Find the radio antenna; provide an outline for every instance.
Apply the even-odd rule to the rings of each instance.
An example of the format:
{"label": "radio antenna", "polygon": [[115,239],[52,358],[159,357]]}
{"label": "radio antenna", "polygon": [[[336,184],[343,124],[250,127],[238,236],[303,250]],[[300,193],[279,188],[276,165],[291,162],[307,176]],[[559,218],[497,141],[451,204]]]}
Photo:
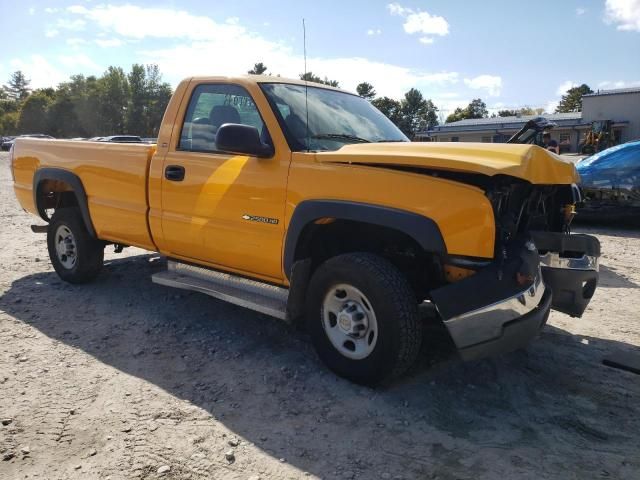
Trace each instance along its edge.
{"label": "radio antenna", "polygon": [[310,152],[310,136],[309,123],[308,100],[308,84],[307,65],[306,42],[306,27],[305,20],[303,17],[302,21],[303,31],[303,44],[304,66],[305,92],[305,102],[306,124],[306,141],[307,151]]}

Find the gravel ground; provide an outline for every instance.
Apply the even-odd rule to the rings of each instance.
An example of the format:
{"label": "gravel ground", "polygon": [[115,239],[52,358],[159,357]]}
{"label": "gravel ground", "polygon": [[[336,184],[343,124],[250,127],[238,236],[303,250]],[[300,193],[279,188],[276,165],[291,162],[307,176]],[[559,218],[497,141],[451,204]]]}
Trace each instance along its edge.
{"label": "gravel ground", "polygon": [[424,357],[411,374],[394,385],[375,390],[353,385],[332,375],[318,362],[306,336],[273,319],[195,293],[191,294],[152,284],[149,276],[163,267],[159,256],[130,248],[120,255],[108,253],[105,271],[92,285],[72,286],[59,281],[48,262],[44,235],[31,233],[29,225],[38,221],[20,210],[14,197],[5,153],[0,158],[0,333],[0,478],[82,479],[259,479],[337,478],[344,479],[535,479],[640,478],[640,376],[602,366],[603,356],[616,351],[638,352],[640,343],[640,232],[590,229],[603,241],[601,286],[582,320],[552,313],[549,324],[528,350],[474,363],[461,363],[449,351],[448,339],[439,328],[428,328],[426,350],[435,348],[439,353],[435,362]]}

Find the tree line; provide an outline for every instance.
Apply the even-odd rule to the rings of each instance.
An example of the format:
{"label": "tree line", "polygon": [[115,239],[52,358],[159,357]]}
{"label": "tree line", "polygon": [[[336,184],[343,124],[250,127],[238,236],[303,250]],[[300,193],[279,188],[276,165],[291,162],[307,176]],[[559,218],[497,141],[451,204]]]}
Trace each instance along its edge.
{"label": "tree line", "polygon": [[156,137],[166,107],[172,94],[171,86],[163,81],[158,66],[134,64],[128,74],[120,67],[110,66],[101,77],[74,75],[54,88],[31,89],[29,80],[23,72],[15,71],[0,91],[0,134],[7,135],[34,133],[44,133],[59,138],[88,137],[128,134],[150,137]]}
{"label": "tree line", "polygon": [[[62,138],[103,136],[121,134],[129,134],[150,137],[157,136],[163,114],[172,94],[171,86],[163,81],[158,65],[133,64],[128,74],[120,67],[111,66],[99,77],[94,76],[74,75],[54,88],[30,89],[30,82],[23,72],[17,71],[10,76],[9,80],[0,90],[0,135],[12,135],[30,133],[43,133]],[[363,82],[356,86],[357,94],[369,101],[385,115],[410,138],[414,138],[417,132],[430,129],[439,124],[439,110],[432,100],[425,98],[419,90],[412,88],[400,99],[377,96],[374,86],[368,82]],[[478,97],[463,108],[459,107],[446,117],[445,124],[465,119],[487,118],[489,114],[486,103]],[[582,95],[593,92],[586,83],[569,89],[559,102],[556,113],[582,111]],[[499,110],[496,115],[500,117],[542,114],[545,109],[524,108]],[[339,82],[309,71],[299,75],[300,79],[339,87]],[[246,73],[259,75],[267,73],[268,68],[264,63],[258,62]]]}
{"label": "tree line", "polygon": [[[368,100],[410,138],[414,138],[417,132],[430,129],[439,124],[438,108],[431,99],[426,99],[420,91],[414,88],[406,92],[403,98],[398,100],[385,96],[378,98],[373,84],[366,82],[362,82],[356,86],[356,91],[359,96]],[[459,107],[446,117],[445,123],[455,122],[459,120],[489,118],[489,113],[486,103],[480,98],[472,100],[465,108]],[[593,92],[585,83],[577,87],[570,88],[562,97],[555,113],[578,112],[582,110],[582,96]],[[504,117],[532,115],[541,115],[546,111],[542,108],[523,107],[516,109],[504,109],[490,115],[494,117]],[[310,72],[299,74],[299,79],[324,84],[339,88],[339,82]],[[258,62],[246,73],[259,75],[266,74],[268,68],[263,62]]]}

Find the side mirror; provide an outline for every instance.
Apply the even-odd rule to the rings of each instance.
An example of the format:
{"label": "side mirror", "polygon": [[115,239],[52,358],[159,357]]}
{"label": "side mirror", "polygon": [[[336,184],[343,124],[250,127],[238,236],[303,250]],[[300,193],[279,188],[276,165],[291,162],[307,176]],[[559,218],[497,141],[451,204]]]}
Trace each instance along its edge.
{"label": "side mirror", "polygon": [[256,128],[252,126],[239,124],[228,123],[220,126],[216,134],[216,148],[219,150],[233,153],[244,154],[260,157],[270,157],[274,155],[274,148],[270,145],[263,143],[260,138],[260,134]]}

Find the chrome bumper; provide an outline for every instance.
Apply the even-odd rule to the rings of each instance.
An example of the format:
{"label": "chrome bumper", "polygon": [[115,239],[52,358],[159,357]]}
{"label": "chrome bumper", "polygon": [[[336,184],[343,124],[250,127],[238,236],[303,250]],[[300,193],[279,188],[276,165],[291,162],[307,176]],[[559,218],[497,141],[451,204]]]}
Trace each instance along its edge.
{"label": "chrome bumper", "polygon": [[456,346],[460,349],[499,338],[503,334],[504,325],[531,313],[541,304],[546,288],[539,269],[532,285],[515,295],[489,305],[457,316],[445,321],[446,326]]}
{"label": "chrome bumper", "polygon": [[576,270],[586,270],[599,271],[598,257],[584,254],[580,257],[564,257],[556,252],[548,252],[543,255],[540,255],[540,263],[543,267]]}

